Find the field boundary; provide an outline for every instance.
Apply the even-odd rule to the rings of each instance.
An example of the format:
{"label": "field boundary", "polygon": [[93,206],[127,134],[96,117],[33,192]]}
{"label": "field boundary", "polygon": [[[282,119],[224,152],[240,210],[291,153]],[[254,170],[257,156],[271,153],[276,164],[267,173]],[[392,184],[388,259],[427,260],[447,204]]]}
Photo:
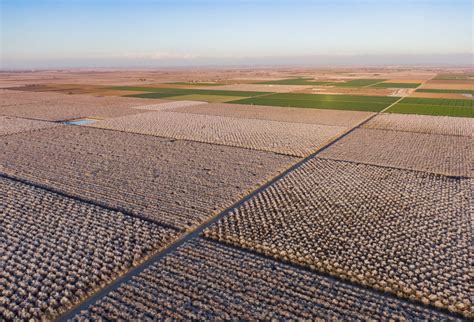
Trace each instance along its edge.
{"label": "field boundary", "polygon": [[132,268],[123,275],[119,277],[103,288],[90,296],[80,303],[73,307],[62,315],[54,320],[61,322],[70,320],[101,298],[105,297],[108,293],[117,289],[124,283],[131,279],[134,276],[142,272],[155,263],[161,260],[169,254],[173,252],[190,240],[200,237],[201,233],[207,228],[228,214],[232,210],[237,208],[287,175],[305,164],[316,157],[316,155],[328,148],[332,145],[372,119],[379,114],[374,114],[367,118],[348,130],[332,141],[327,143],[322,147],[295,163],[285,170],[281,172],[234,203],[189,232],[154,254],[150,255],[148,259],[140,264]]}
{"label": "field boundary", "polygon": [[179,233],[183,231],[183,230],[168,224],[160,222],[141,216],[139,216],[127,210],[120,207],[112,207],[102,202],[94,201],[78,196],[69,194],[62,191],[51,186],[42,184],[38,182],[34,182],[27,179],[22,178],[15,175],[11,175],[6,173],[0,168],[0,177],[4,178],[24,184],[30,186],[44,190],[48,192],[56,194],[66,198],[72,199],[89,205],[102,208],[110,211],[123,213],[122,214],[161,226],[167,229],[170,229]]}
{"label": "field boundary", "polygon": [[394,299],[401,302],[408,303],[415,306],[428,309],[455,317],[465,319],[465,316],[459,313],[450,311],[444,308],[439,308],[433,305],[426,305],[418,301],[409,298],[399,297],[395,294],[383,291],[366,285],[355,283],[348,279],[346,279],[320,271],[314,270],[305,266],[286,260],[282,258],[276,259],[270,255],[266,255],[257,251],[240,247],[227,242],[224,240],[220,241],[204,236],[200,236],[201,239],[221,245],[222,245],[235,250],[248,253],[261,258],[279,262],[291,267],[324,277],[330,280],[340,282],[354,287],[357,289],[363,289],[385,297],[387,298]]}

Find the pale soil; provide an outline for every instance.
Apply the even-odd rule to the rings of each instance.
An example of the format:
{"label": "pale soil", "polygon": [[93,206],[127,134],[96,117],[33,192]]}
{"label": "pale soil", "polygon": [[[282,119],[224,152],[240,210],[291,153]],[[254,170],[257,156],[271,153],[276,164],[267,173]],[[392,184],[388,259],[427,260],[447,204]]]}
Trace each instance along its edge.
{"label": "pale soil", "polygon": [[371,116],[374,113],[368,112],[350,111],[319,109],[294,108],[251,105],[228,104],[211,104],[176,108],[169,111],[174,112],[222,116],[246,119],[252,119],[269,120],[287,122],[315,124],[350,127],[354,126]]}
{"label": "pale soil", "polygon": [[472,198],[469,179],[450,178],[432,174],[347,162],[320,159],[316,157],[229,213],[216,224],[205,230],[204,236],[238,247],[251,250],[281,261],[287,261],[361,285],[394,294],[398,297],[447,309],[471,318],[474,314],[469,280],[474,276],[468,264],[470,258]]}
{"label": "pale soil", "polygon": [[386,81],[384,82],[389,83],[402,83],[406,84],[417,83],[422,83],[426,81],[426,79],[400,79],[396,78],[398,79],[389,79]]}
{"label": "pale soil", "polygon": [[1,172],[39,184],[48,186],[70,195],[75,196],[116,209],[123,209],[139,217],[185,230],[196,226],[239,199],[260,184],[296,162],[295,158],[265,152],[179,140],[173,140],[80,126],[62,126],[31,133],[23,133],[1,137],[0,146],[0,165]]}
{"label": "pale soil", "polygon": [[474,136],[474,119],[470,118],[440,116],[418,115],[393,114],[389,113],[384,113],[377,116],[364,125],[363,128],[389,130],[393,130],[411,132],[437,134],[467,136]]}
{"label": "pale soil", "polygon": [[347,127],[295,123],[250,119],[245,119],[208,115],[177,113],[169,112],[152,112],[141,115],[133,115],[96,122],[88,125],[94,127],[179,139],[241,147],[249,149],[273,152],[299,157],[303,157],[315,151],[345,132]]}
{"label": "pale soil", "polygon": [[325,158],[399,168],[404,169],[409,169],[453,176],[472,176],[471,166],[473,161],[473,146],[471,137],[445,135],[370,129],[358,129],[339,141],[323,152],[319,156]]}
{"label": "pale soil", "polygon": [[[148,269],[109,294],[76,317],[75,321],[122,320],[190,319],[201,320],[232,320],[236,318],[243,320],[346,320],[394,319],[419,320],[444,320],[450,318],[443,314],[419,308],[408,302],[401,301],[297,268],[204,239],[200,238],[188,243],[162,261],[153,265]],[[196,297],[196,290],[206,290],[199,293],[198,301]]]}
{"label": "pale soil", "polygon": [[424,84],[421,88],[428,89],[451,89],[460,90],[465,89],[470,90],[474,90],[474,82],[470,81],[443,81],[434,80],[428,82]]}

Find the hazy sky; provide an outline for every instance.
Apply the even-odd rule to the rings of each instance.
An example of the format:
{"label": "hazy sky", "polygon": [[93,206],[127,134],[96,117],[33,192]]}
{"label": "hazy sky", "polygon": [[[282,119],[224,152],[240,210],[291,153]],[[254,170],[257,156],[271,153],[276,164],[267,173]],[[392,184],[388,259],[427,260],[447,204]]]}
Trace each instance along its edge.
{"label": "hazy sky", "polygon": [[245,64],[286,64],[348,61],[392,63],[417,63],[442,61],[463,64],[469,63],[473,53],[473,1],[448,0],[444,1],[381,1],[298,1],[258,0],[250,1],[224,0],[216,1],[88,0],[1,0],[1,42],[2,68],[40,67],[117,66],[153,66]]}

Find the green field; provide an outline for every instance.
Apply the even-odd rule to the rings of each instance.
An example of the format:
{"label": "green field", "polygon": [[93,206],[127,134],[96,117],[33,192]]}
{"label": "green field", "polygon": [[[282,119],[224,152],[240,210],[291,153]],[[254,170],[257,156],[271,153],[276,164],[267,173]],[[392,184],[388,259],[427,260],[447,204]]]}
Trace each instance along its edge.
{"label": "green field", "polygon": [[280,106],[287,107],[314,108],[325,109],[347,110],[370,111],[375,112],[380,111],[399,99],[398,97],[368,96],[340,95],[303,94],[299,93],[279,93],[265,96],[232,101],[230,103],[240,104],[255,105]]}
{"label": "green field", "polygon": [[453,99],[442,99],[420,98],[416,98],[408,97],[410,98],[405,98],[398,103],[386,111],[390,113],[415,114],[445,116],[470,117],[474,117],[473,100]]}
{"label": "green field", "polygon": [[353,80],[342,82],[332,84],[332,85],[340,87],[363,87],[371,85],[385,81],[387,79],[357,79]]}
{"label": "green field", "polygon": [[474,108],[470,107],[458,106],[446,106],[432,105],[410,104],[403,104],[399,103],[387,110],[387,113],[415,114],[425,115],[444,116],[467,117],[474,118]]}
{"label": "green field", "polygon": [[473,103],[474,101],[469,99],[448,99],[428,98],[407,97],[400,101],[399,104],[416,104],[420,105],[443,106],[453,106],[468,107],[472,108],[473,107]]}
{"label": "green field", "polygon": [[122,86],[110,87],[110,89],[119,90],[124,90],[146,92],[148,93],[126,95],[131,97],[152,98],[165,98],[174,96],[199,94],[200,95],[210,95],[227,96],[250,97],[268,94],[272,94],[269,92],[239,91],[223,90],[216,90],[194,89],[172,88],[157,88],[143,87]]}
{"label": "green field", "polygon": [[260,82],[256,84],[262,84],[281,85],[311,85],[315,86],[322,85],[328,85],[333,84],[333,82],[317,81],[307,78],[293,78],[289,79],[285,79],[272,81]]}
{"label": "green field", "polygon": [[182,100],[199,101],[203,101],[211,103],[215,103],[226,102],[234,100],[242,99],[242,97],[234,96],[230,96],[210,95],[192,94],[190,95],[184,95],[168,97],[165,99],[174,100]]}
{"label": "green field", "polygon": [[383,83],[377,83],[369,86],[367,87],[382,88],[415,88],[422,84],[418,83],[394,83],[386,82],[388,83],[381,82]]}
{"label": "green field", "polygon": [[463,94],[474,94],[474,90],[465,90],[447,89],[417,89],[416,92],[435,93],[444,93]]}

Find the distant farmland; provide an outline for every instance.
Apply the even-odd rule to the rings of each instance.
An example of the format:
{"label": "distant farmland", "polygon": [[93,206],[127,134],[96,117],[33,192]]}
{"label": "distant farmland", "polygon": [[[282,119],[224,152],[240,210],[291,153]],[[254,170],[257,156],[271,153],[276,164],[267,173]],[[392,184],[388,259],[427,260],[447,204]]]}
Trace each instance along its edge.
{"label": "distant farmland", "polygon": [[408,97],[402,100],[386,111],[390,113],[415,114],[447,116],[470,117],[474,117],[473,100],[453,99],[445,99],[423,98]]}
{"label": "distant farmland", "polygon": [[332,84],[335,86],[350,87],[362,87],[371,85],[376,84],[387,80],[385,79],[356,79],[354,80],[347,81],[345,82],[336,83]]}
{"label": "distant farmland", "polygon": [[118,86],[110,88],[116,90],[126,90],[131,91],[148,92],[146,93],[126,95],[130,97],[149,98],[170,98],[174,96],[191,95],[210,95],[227,96],[250,97],[261,95],[270,94],[270,92],[239,91],[221,90],[190,89],[176,88],[158,88],[144,87],[122,86]]}
{"label": "distant farmland", "polygon": [[341,95],[306,94],[296,93],[278,93],[280,94],[275,94],[233,101],[230,103],[241,104],[258,105],[277,106],[290,107],[311,108],[345,110],[352,110],[377,112],[382,110],[399,99],[399,97],[365,96]]}
{"label": "distant farmland", "polygon": [[418,83],[392,83],[386,82],[388,83],[381,82],[383,83],[377,83],[369,86],[367,87],[384,88],[415,88],[422,84]]}
{"label": "distant farmland", "polygon": [[290,79],[286,79],[270,81],[263,82],[257,83],[260,84],[281,85],[331,85],[335,83],[333,82],[321,81],[317,81],[307,78],[292,78]]}
{"label": "distant farmland", "polygon": [[466,90],[458,89],[460,90],[452,89],[425,89],[421,88],[423,89],[417,89],[416,92],[431,93],[440,93],[459,94],[474,94],[474,90]]}

